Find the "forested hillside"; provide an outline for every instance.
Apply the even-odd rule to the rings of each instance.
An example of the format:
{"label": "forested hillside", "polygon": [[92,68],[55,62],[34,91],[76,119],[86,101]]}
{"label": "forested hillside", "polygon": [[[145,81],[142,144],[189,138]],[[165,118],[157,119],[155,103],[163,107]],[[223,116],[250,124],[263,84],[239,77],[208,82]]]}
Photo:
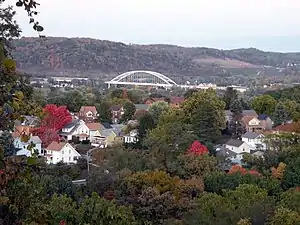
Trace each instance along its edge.
{"label": "forested hillside", "polygon": [[101,74],[116,74],[128,71],[141,69],[158,71],[167,75],[180,76],[201,76],[205,77],[214,76],[225,76],[234,73],[241,74],[245,71],[251,71],[255,73],[267,69],[262,66],[268,66],[284,68],[291,65],[295,66],[300,63],[300,53],[279,53],[265,52],[255,49],[220,50],[209,48],[190,48],[168,45],[126,45],[122,43],[85,38],[70,38],[48,37],[46,38],[22,38],[14,42],[16,47],[12,54],[18,63],[19,69],[30,72],[43,73],[54,71],[66,72],[71,74],[75,72],[85,73],[87,76],[92,71]]}

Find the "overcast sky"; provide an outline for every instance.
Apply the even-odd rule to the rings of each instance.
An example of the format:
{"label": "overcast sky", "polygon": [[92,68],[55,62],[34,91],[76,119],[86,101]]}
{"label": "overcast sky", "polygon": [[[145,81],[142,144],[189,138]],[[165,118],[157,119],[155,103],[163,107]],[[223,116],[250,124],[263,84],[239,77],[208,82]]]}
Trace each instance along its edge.
{"label": "overcast sky", "polygon": [[[39,8],[40,13],[39,20],[44,27],[46,36],[86,37],[131,43],[161,43],[188,46],[202,46],[224,48],[254,47],[266,50],[281,51],[300,51],[300,0],[294,0],[180,0],[63,0],[37,0],[42,4]],[[23,31],[23,36],[36,36],[27,22],[26,14],[20,10],[17,10],[18,14],[17,19]],[[9,3],[15,4],[16,0],[8,0]]]}

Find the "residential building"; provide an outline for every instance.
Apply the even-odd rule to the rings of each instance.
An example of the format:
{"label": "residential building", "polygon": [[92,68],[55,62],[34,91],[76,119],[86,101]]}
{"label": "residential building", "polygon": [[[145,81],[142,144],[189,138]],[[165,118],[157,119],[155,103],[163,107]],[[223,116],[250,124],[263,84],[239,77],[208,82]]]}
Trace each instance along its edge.
{"label": "residential building", "polygon": [[250,132],[249,131],[242,135],[242,141],[246,143],[250,146],[251,146],[251,150],[266,150],[266,143],[265,145],[264,140],[265,136],[264,135],[260,133]]}
{"label": "residential building", "polygon": [[[242,113],[243,117],[256,118],[258,117],[257,112],[256,114],[255,110],[243,110]],[[232,112],[229,110],[225,110],[225,118],[226,122],[230,123],[229,122],[231,121],[232,117]]]}
{"label": "residential building", "polygon": [[63,162],[68,164],[77,163],[77,159],[81,157],[81,155],[68,143],[61,142],[57,142],[53,141],[45,150],[45,156],[48,164],[56,164],[60,162]]}
{"label": "residential building", "polygon": [[265,129],[265,128],[261,122],[257,117],[248,116],[244,116],[242,119],[243,123],[244,122],[246,129],[246,131],[254,132],[259,131],[264,131]]}
{"label": "residential building", "polygon": [[271,130],[273,126],[273,122],[269,116],[265,114],[260,114],[257,118],[259,121],[260,119],[260,123],[264,128],[264,130]]}
{"label": "residential building", "polygon": [[79,141],[89,140],[90,136],[89,129],[86,124],[83,120],[73,120],[73,121],[64,126],[59,134],[62,137],[67,141],[71,141],[75,138]]}
{"label": "residential building", "polygon": [[224,146],[223,146],[220,148],[216,149],[216,157],[222,161],[224,160],[225,164],[222,165],[223,169],[227,171],[230,169],[231,165],[236,164],[242,164],[243,154],[245,153],[237,153],[231,150]]}
{"label": "residential building", "polygon": [[95,106],[82,106],[80,109],[79,114],[79,118],[85,121],[86,122],[93,122],[98,118],[98,114]]}
{"label": "residential building", "polygon": [[282,124],[277,126],[272,130],[274,134],[275,133],[294,133],[298,130],[299,132],[299,125],[296,123],[285,123],[287,124]]}
{"label": "residential building", "polygon": [[22,121],[18,120],[15,121],[15,126],[20,126],[20,125],[24,126],[33,127],[37,127],[39,125],[40,121],[38,117],[34,116],[29,116],[25,115],[24,117],[23,115],[23,119]]}
{"label": "residential building", "polygon": [[26,138],[21,136],[14,138],[14,143],[13,141],[14,146],[17,150],[16,156],[17,155],[24,155],[28,157],[32,156],[35,153],[39,156],[45,155],[42,149],[42,143],[41,139],[37,136],[33,136],[30,134],[26,141]]}
{"label": "residential building", "polygon": [[225,147],[234,152],[238,154],[243,153],[250,153],[251,147],[251,146],[244,142],[238,139],[230,139],[225,145]]}
{"label": "residential building", "polygon": [[12,133],[12,137],[14,138],[22,136],[20,135],[25,135],[29,136],[30,135],[32,131],[32,127],[29,126],[19,125],[14,127],[14,131]]}
{"label": "residential building", "polygon": [[105,129],[103,125],[99,123],[86,123],[86,125],[89,129],[89,138],[91,145],[96,146],[94,147],[98,147],[106,144],[102,143],[104,142],[103,137],[102,139],[100,131],[104,129]]}
{"label": "residential building", "polygon": [[123,137],[124,143],[137,143],[138,141],[138,131],[135,129],[131,131],[130,130],[129,135],[126,135]]}
{"label": "residential building", "polygon": [[110,107],[112,115],[112,119],[113,123],[119,123],[119,122],[121,118],[124,113],[124,109],[122,105],[114,105],[116,106],[112,106],[111,109]]}

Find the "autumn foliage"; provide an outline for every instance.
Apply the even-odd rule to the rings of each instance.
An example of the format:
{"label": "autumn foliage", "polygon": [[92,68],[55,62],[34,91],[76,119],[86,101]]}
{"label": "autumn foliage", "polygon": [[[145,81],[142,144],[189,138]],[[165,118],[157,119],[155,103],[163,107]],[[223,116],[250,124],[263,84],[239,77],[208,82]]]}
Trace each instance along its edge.
{"label": "autumn foliage", "polygon": [[228,174],[232,174],[239,173],[243,175],[249,174],[251,175],[260,176],[261,174],[255,170],[248,170],[239,165],[233,165],[229,171]]}
{"label": "autumn foliage", "polygon": [[44,109],[43,110],[45,116],[44,117],[41,122],[41,126],[35,130],[34,129],[34,134],[40,137],[41,141],[42,139],[43,146],[47,146],[53,141],[58,141],[59,139],[58,131],[64,127],[67,123],[71,122],[72,118],[66,106],[61,106],[57,107],[56,105],[46,105]]}
{"label": "autumn foliage", "polygon": [[282,162],[280,162],[277,168],[272,167],[271,169],[272,175],[273,177],[279,179],[277,180],[282,180],[284,175],[284,173],[286,169],[286,164]]}
{"label": "autumn foliage", "polygon": [[190,148],[187,151],[188,154],[192,154],[197,155],[207,154],[209,152],[206,146],[202,145],[197,139],[196,141],[194,141]]}

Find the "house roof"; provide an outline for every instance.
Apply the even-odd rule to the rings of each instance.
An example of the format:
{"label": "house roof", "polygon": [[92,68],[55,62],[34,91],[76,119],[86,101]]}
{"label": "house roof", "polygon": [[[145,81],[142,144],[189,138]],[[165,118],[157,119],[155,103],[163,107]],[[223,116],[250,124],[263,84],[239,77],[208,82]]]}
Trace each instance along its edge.
{"label": "house roof", "polygon": [[240,141],[242,140],[236,139],[231,139],[225,144],[231,146],[239,147],[245,142]]}
{"label": "house roof", "polygon": [[180,104],[184,102],[185,100],[185,98],[183,97],[171,97],[170,100],[171,104]]}
{"label": "house roof", "polygon": [[110,107],[111,111],[120,111],[120,110],[122,107],[122,105],[115,105]]}
{"label": "house roof", "polygon": [[20,126],[15,126],[14,132],[12,133],[12,137],[17,138],[15,137],[20,137],[22,134],[27,135],[31,134],[32,130],[33,129],[29,126],[25,126],[19,125]]}
{"label": "house roof", "polygon": [[60,151],[67,143],[62,142],[58,142],[54,141],[46,148],[46,150],[55,151]]}
{"label": "house roof", "polygon": [[30,141],[29,139],[30,144],[32,142],[34,144],[41,144],[42,143],[41,139],[37,136],[31,136]]}
{"label": "house roof", "polygon": [[80,120],[77,119],[73,120],[69,123],[64,126],[63,128],[67,128],[65,129],[71,128],[75,126],[76,126],[79,121]]}
{"label": "house roof", "polygon": [[70,123],[64,126],[63,128],[70,129],[68,128],[73,128],[68,132],[59,132],[59,135],[69,135],[73,133],[77,128],[80,124],[80,122],[79,124],[80,120],[75,120]]}
{"label": "house roof", "polygon": [[[256,117],[250,116],[244,116],[242,119],[242,120],[246,126],[248,126],[250,121],[253,119],[258,119]],[[254,126],[256,125],[252,125],[250,126]]]}
{"label": "house roof", "polygon": [[105,129],[101,131],[101,136],[103,137],[107,137],[114,133],[114,130],[112,129]]}
{"label": "house roof", "polygon": [[[256,117],[258,116],[256,112],[254,111],[256,110],[244,110],[242,111],[243,117]],[[230,117],[232,114],[233,113],[229,110],[225,110],[225,116]]]}
{"label": "house roof", "polygon": [[257,118],[257,119],[262,120],[266,120],[269,116],[265,114],[260,114]]}
{"label": "house roof", "polygon": [[227,158],[228,157],[232,157],[237,155],[238,154],[234,152],[223,146],[224,147],[219,148],[221,149],[217,151],[216,154],[218,156],[222,156]]}
{"label": "house roof", "polygon": [[297,125],[294,123],[286,123],[288,124],[284,124],[276,126],[273,130],[273,131],[288,132],[295,132],[297,128]]}
{"label": "house roof", "polygon": [[24,122],[26,126],[33,126],[38,124],[39,123],[39,119],[37,117],[33,116],[23,116],[25,117],[25,121]]}
{"label": "house roof", "polygon": [[242,138],[254,139],[260,136],[261,134],[253,132],[246,132],[246,133],[242,135]]}
{"label": "house roof", "polygon": [[91,130],[99,130],[105,127],[101,124],[99,123],[86,123],[86,126]]}
{"label": "house roof", "polygon": [[103,122],[101,123],[105,130],[106,129],[111,129],[112,127],[113,126],[109,123]]}
{"label": "house roof", "polygon": [[147,104],[135,104],[136,110],[148,110],[149,109],[149,105]]}
{"label": "house roof", "polygon": [[83,106],[80,108],[80,112],[87,113],[90,111],[95,114],[97,113],[96,107],[94,106]]}
{"label": "house roof", "polygon": [[113,125],[112,126],[113,131],[117,136],[121,136],[122,130],[124,129],[125,125],[121,124],[115,124]]}
{"label": "house roof", "polygon": [[243,116],[248,116],[257,117],[258,116],[255,110],[243,110]]}

